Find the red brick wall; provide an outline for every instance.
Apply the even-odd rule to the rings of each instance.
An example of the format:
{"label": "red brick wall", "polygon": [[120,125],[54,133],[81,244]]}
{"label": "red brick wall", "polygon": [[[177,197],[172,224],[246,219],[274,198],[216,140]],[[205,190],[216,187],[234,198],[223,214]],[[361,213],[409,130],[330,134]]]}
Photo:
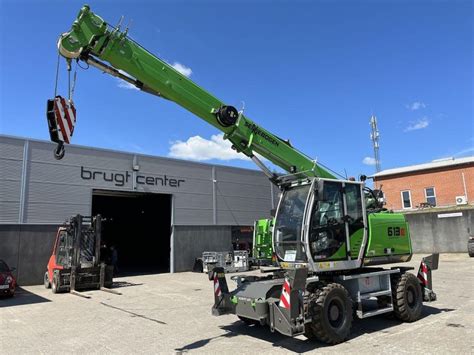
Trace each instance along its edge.
{"label": "red brick wall", "polygon": [[437,206],[445,206],[456,205],[455,197],[465,195],[462,174],[463,172],[466,185],[467,195],[469,204],[474,204],[474,164],[466,164],[457,166],[414,172],[376,178],[374,184],[376,189],[382,184],[382,189],[385,194],[388,209],[399,210],[403,208],[401,195],[401,191],[410,190],[411,196],[412,208],[417,208],[421,202],[426,202],[425,192],[425,188],[434,186]]}

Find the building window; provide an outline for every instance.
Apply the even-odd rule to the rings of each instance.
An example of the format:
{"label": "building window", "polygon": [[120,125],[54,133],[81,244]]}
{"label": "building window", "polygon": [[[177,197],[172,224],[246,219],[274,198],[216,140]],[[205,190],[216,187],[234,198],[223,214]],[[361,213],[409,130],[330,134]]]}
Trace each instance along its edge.
{"label": "building window", "polygon": [[425,193],[426,201],[429,205],[434,206],[436,206],[436,196],[434,187],[428,187],[430,188],[425,188]]}
{"label": "building window", "polygon": [[402,204],[403,209],[408,209],[412,208],[411,197],[411,193],[408,189],[407,191],[403,191],[401,192]]}

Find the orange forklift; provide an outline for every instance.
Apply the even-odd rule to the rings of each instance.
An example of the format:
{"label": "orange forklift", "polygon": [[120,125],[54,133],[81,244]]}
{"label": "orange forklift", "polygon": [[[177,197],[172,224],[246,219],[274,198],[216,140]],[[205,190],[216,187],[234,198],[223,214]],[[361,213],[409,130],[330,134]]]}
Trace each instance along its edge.
{"label": "orange forklift", "polygon": [[100,215],[94,216],[83,216],[79,214],[71,218],[58,228],[56,238],[51,257],[50,257],[44,277],[44,287],[51,288],[53,293],[70,292],[83,297],[89,297],[76,292],[80,290],[85,290],[98,289],[116,294],[120,293],[110,289],[113,283],[113,266],[106,264],[101,258],[101,225],[103,220]]}

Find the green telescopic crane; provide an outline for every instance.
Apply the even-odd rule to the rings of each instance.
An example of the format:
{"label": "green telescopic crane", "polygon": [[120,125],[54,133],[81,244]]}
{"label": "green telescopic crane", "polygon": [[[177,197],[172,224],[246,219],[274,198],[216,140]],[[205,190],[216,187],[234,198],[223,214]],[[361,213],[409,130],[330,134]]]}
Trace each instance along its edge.
{"label": "green telescopic crane", "polygon": [[[265,249],[257,249],[264,257],[275,256],[280,268],[265,276],[237,276],[237,288],[229,290],[223,268],[216,267],[209,275],[214,287],[214,304],[212,308],[213,315],[234,314],[247,323],[267,325],[272,329],[289,336],[303,335],[331,344],[339,343],[346,340],[350,334],[353,316],[365,318],[393,311],[400,320],[411,322],[421,318],[423,301],[430,302],[437,298],[432,288],[431,271],[437,269],[438,255],[434,254],[422,259],[417,276],[407,272],[408,267],[384,268],[380,265],[409,261],[413,255],[409,227],[403,214],[389,212],[382,206],[380,194],[368,189],[362,181],[335,179],[334,175],[285,141],[256,124],[235,108],[219,100],[129,38],[127,32],[110,26],[86,5],[81,10],[70,31],[61,35],[58,44],[59,53],[68,60],[69,68],[72,60],[79,60],[126,81],[144,91],[175,102],[223,132],[235,150],[251,158],[281,190],[280,200],[273,226],[269,227],[273,249],[269,247],[266,239],[256,235]],[[48,100],[47,115],[51,139],[58,143],[55,153],[57,160],[64,155],[64,143],[68,144],[73,133],[76,114],[70,89],[69,101],[57,95],[53,100]],[[262,156],[288,172],[290,176],[276,177],[256,155]]]}
{"label": "green telescopic crane", "polygon": [[257,153],[291,174],[297,173],[311,177],[334,178],[333,174],[319,165],[315,161],[291,146],[289,142],[280,138],[261,127],[231,106],[225,104],[176,70],[166,62],[151,53],[127,36],[128,29],[121,31],[119,27],[115,28],[108,25],[103,19],[92,12],[87,4],[80,11],[70,31],[61,35],[58,44],[59,53],[68,60],[81,60],[101,70],[126,81],[144,91],[172,101],[198,116],[224,133],[224,138],[233,143],[233,149],[250,157],[271,179],[276,177],[254,154]]}

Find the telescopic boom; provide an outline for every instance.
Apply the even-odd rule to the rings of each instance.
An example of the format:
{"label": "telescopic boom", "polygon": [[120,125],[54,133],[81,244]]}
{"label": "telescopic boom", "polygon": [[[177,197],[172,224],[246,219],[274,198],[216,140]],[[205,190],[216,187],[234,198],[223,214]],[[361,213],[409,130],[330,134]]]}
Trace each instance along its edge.
{"label": "telescopic boom", "polygon": [[231,141],[235,150],[249,156],[272,179],[273,175],[254,154],[257,153],[290,173],[297,173],[309,176],[316,176],[326,178],[334,178],[333,174],[319,166],[316,162],[291,146],[289,142],[280,138],[261,127],[231,106],[227,105],[197,85],[165,62],[149,52],[137,43],[127,37],[128,28],[124,31],[110,26],[101,18],[91,11],[87,4],[80,11],[70,31],[60,36],[58,47],[60,54],[69,61],[73,59],[85,61],[103,71],[127,81],[143,91],[156,95],[174,102],[188,110],[215,127],[224,133],[224,138]]}

